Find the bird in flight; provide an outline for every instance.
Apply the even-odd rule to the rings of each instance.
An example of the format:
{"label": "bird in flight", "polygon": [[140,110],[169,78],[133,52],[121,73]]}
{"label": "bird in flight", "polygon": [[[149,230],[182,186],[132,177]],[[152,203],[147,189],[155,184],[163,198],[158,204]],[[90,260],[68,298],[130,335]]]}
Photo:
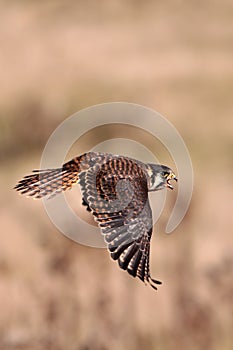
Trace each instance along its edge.
{"label": "bird in flight", "polygon": [[131,275],[140,279],[145,283],[149,283],[155,290],[157,285],[162,283],[151,277],[149,260],[150,256],[150,243],[153,225],[151,209],[148,196],[148,192],[160,190],[166,188],[173,189],[170,180],[178,180],[170,168],[164,165],[154,164],[146,164],[142,162],[128,157],[104,153],[89,152],[76,157],[64,164],[61,168],[41,170],[34,170],[33,174],[25,176],[14,188],[21,193],[36,199],[44,197],[49,198],[69,189],[77,183],[81,186],[82,204],[91,212],[103,235],[112,259],[117,260],[120,268],[126,270]]}

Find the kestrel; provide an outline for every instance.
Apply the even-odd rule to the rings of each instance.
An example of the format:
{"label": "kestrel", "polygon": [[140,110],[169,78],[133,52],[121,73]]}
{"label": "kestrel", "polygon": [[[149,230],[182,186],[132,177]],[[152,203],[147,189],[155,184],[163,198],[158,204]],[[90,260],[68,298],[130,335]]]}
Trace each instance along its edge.
{"label": "kestrel", "polygon": [[88,152],[75,158],[64,164],[61,168],[41,170],[34,170],[33,174],[25,176],[14,188],[21,193],[34,198],[46,197],[50,198],[57,194],[70,188],[77,183],[80,185],[82,194],[82,203],[93,215],[103,235],[112,259],[118,260],[119,266],[133,276],[140,278],[144,283],[148,282],[155,290],[161,282],[151,277],[149,261],[150,249],[150,242],[153,228],[152,213],[148,197],[148,192],[160,190],[166,188],[174,189],[169,181],[177,179],[172,170],[167,166],[155,164],[146,164],[137,160],[122,156],[105,153]]}

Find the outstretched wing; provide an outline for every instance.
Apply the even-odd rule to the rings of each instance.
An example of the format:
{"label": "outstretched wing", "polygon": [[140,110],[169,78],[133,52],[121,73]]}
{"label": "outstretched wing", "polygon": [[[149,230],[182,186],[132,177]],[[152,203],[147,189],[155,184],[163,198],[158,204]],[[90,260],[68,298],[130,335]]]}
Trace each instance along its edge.
{"label": "outstretched wing", "polygon": [[150,243],[152,232],[152,214],[148,198],[147,178],[143,169],[139,164],[130,159],[121,157],[117,157],[93,167],[86,172],[81,174],[79,181],[83,195],[83,200],[92,212],[103,234],[112,258],[118,261],[120,268],[125,270],[134,277],[140,278],[143,282],[147,282],[155,289],[157,289],[156,284],[161,284],[161,282],[151,278],[149,265],[150,251]]}
{"label": "outstretched wing", "polygon": [[152,234],[152,229],[151,210],[148,200],[141,214],[136,217],[126,220],[122,219],[116,215],[113,219],[111,215],[107,221],[105,215],[99,214],[95,216],[103,234],[112,258],[118,261],[119,267],[127,271],[128,273],[134,277],[138,277],[144,282],[148,282],[153,288],[157,289],[156,284],[161,284],[161,282],[151,278],[149,262],[150,256],[150,242]]}

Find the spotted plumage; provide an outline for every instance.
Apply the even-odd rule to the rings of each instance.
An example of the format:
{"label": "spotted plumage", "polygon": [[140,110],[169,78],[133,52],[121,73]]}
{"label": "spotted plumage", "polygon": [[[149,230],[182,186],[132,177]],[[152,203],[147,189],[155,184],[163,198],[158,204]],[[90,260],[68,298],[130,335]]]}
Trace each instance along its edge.
{"label": "spotted plumage", "polygon": [[83,197],[82,203],[93,215],[101,230],[112,258],[118,261],[119,266],[133,276],[140,278],[143,282],[147,282],[156,290],[156,285],[162,282],[151,278],[149,265],[150,245],[153,223],[151,210],[148,197],[148,192],[162,189],[166,187],[171,188],[170,180],[177,180],[171,169],[165,166],[156,164],[147,164],[127,157],[103,153],[88,152],[71,160],[63,165],[62,168],[42,170],[35,170],[32,175],[25,176],[15,187],[16,190],[33,198],[52,197],[61,192],[71,188],[74,184],[79,183]]}

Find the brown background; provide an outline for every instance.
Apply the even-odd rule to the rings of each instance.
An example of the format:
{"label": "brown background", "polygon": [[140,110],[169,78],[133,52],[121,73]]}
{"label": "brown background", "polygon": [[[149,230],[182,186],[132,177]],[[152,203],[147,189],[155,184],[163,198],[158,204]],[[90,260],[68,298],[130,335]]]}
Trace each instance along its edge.
{"label": "brown background", "polygon": [[[29,350],[148,349],[172,350],[177,349],[231,349],[233,338],[232,229],[232,130],[232,90],[233,86],[232,49],[232,32],[233,6],[231,1],[139,1],[41,1],[0,1],[0,125],[1,191],[0,203],[1,231],[0,256],[0,348]],[[87,106],[110,101],[124,101],[138,103],[155,109],[168,118],[181,133],[189,149],[194,166],[195,182],[192,204],[184,221],[172,235],[163,235],[168,209],[156,225],[156,234],[153,238],[151,264],[152,274],[165,282],[157,292],[130,277],[113,262],[105,250],[85,247],[68,240],[56,230],[45,213],[42,203],[18,196],[12,189],[19,178],[39,166],[41,153],[50,134],[66,117]],[[88,149],[91,141],[99,140],[97,134],[86,140],[82,147]],[[173,197],[174,192],[168,199],[168,206]]]}

